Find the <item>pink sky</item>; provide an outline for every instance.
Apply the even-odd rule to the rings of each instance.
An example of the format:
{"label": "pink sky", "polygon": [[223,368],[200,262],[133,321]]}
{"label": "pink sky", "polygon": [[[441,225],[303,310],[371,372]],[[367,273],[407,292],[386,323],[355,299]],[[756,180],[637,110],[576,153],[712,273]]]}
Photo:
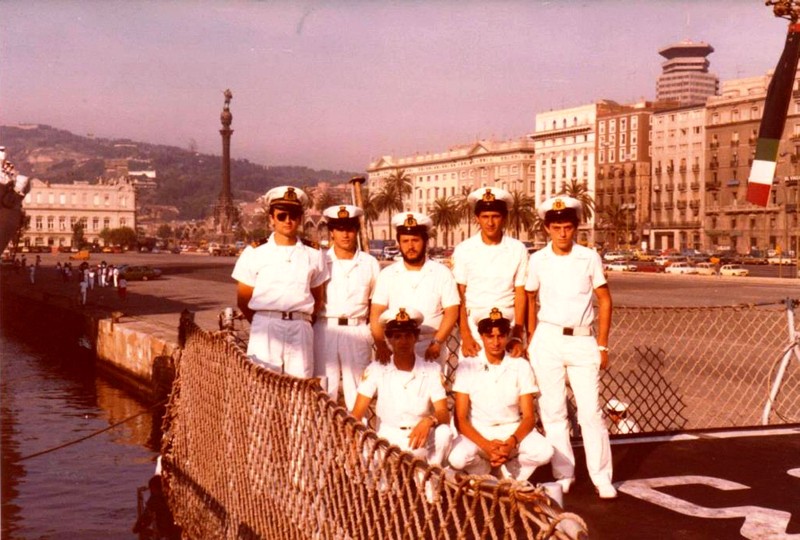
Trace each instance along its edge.
{"label": "pink sky", "polygon": [[188,147],[192,139],[203,152],[220,154],[219,119],[225,87],[234,91],[232,156],[267,165],[293,165],[361,171],[378,155],[439,151],[480,138],[512,138],[532,132],[536,112],[580,105],[605,98],[623,102],[653,98],[662,59],[657,52],[661,47],[687,38],[712,44],[711,70],[724,79],[762,75],[774,67],[782,50],[786,25],[758,0],[650,1],[641,0],[533,1],[369,1],[260,2],[256,1],[149,1],[4,0],[0,5],[0,123],[38,122],[79,133]]}

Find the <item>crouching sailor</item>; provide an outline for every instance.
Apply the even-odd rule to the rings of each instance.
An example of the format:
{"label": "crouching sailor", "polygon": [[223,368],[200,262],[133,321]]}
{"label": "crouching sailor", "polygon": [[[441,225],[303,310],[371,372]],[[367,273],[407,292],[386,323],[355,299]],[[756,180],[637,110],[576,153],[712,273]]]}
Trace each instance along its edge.
{"label": "crouching sailor", "polygon": [[537,467],[549,462],[553,454],[553,448],[535,428],[535,396],[539,393],[530,364],[523,358],[511,357],[506,351],[512,323],[495,307],[487,316],[479,320],[477,329],[483,345],[477,356],[466,358],[460,362],[453,388],[455,395],[455,422],[459,435],[455,440],[448,459],[451,467],[473,474],[490,474],[495,467],[503,477],[523,481],[528,479]]}
{"label": "crouching sailor", "polygon": [[377,395],[376,413],[378,435],[404,450],[408,451],[432,465],[441,466],[449,448],[452,437],[449,425],[450,419],[440,367],[437,363],[430,363],[415,354],[415,346],[417,342],[423,317],[419,310],[402,308],[384,311],[379,319],[392,352],[391,361],[387,364],[373,363],[368,366],[362,378],[352,413],[357,420],[362,420],[373,398]]}

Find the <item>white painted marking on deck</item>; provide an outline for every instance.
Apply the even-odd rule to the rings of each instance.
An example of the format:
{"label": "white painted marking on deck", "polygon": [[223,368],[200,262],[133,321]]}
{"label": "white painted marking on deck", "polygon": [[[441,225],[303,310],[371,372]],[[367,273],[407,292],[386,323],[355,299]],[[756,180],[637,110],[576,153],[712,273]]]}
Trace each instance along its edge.
{"label": "white painted marking on deck", "polygon": [[679,513],[689,516],[712,519],[746,518],[739,532],[743,537],[752,540],[779,540],[800,539],[800,534],[787,534],[786,531],[792,515],[788,512],[755,506],[747,506],[715,508],[707,508],[661,492],[656,489],[662,487],[690,485],[705,485],[723,491],[751,489],[748,486],[723,479],[713,477],[689,475],[625,481],[617,484],[619,491],[626,494]]}

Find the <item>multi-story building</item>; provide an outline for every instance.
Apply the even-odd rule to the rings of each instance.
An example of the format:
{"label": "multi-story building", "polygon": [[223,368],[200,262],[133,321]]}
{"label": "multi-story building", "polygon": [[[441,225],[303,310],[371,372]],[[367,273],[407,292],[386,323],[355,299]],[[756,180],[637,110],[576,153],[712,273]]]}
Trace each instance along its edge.
{"label": "multi-story building", "polygon": [[[368,187],[371,193],[378,193],[386,179],[401,170],[411,179],[413,190],[411,196],[404,200],[404,210],[429,213],[437,199],[443,198],[455,201],[464,197],[473,190],[485,186],[497,186],[512,192],[516,191],[529,195],[533,195],[535,172],[534,143],[526,138],[519,138],[500,142],[485,140],[452,148],[445,152],[422,154],[406,157],[383,156],[368,166]],[[440,246],[452,246],[465,239],[474,232],[471,216],[449,233],[449,238],[444,238],[445,230],[437,231],[436,244]],[[384,215],[373,223],[375,238],[384,239],[395,237],[388,227],[388,216]]]}
{"label": "multi-story building", "polygon": [[701,42],[683,41],[663,48],[658,53],[666,59],[662,64],[662,74],[658,77],[656,85],[656,100],[661,101],[678,101],[681,106],[687,106],[704,104],[707,98],[717,94],[719,86],[719,81],[717,76],[709,72],[709,62],[706,57],[714,51],[711,45]]}
{"label": "multi-story building", "polygon": [[655,249],[700,249],[705,245],[702,221],[706,174],[705,161],[705,110],[703,106],[689,106],[663,110],[653,113],[651,120],[651,152],[652,174],[651,201],[651,224],[648,237],[648,247]]}
{"label": "multi-story building", "polygon": [[136,198],[134,186],[126,181],[92,184],[88,182],[75,182],[71,184],[53,184],[35,179],[31,183],[31,189],[23,201],[23,208],[30,221],[22,240],[24,245],[45,246],[72,246],[73,227],[81,219],[84,223],[84,237],[87,242],[99,242],[101,230],[125,227],[136,229],[136,217],[135,208]]}
{"label": "multi-story building", "polygon": [[[607,115],[617,111],[623,111],[624,107],[610,100],[602,100],[595,103],[576,107],[537,114],[535,118],[535,132],[529,136],[534,141],[536,154],[535,183],[534,195],[537,205],[546,199],[559,193],[564,188],[574,182],[583,184],[589,195],[595,198],[595,174],[597,145],[596,140],[597,119],[599,115]],[[594,225],[596,216],[592,216],[587,223],[581,225],[578,235],[578,241],[585,244],[594,244]]]}
{"label": "multi-story building", "polygon": [[789,251],[796,248],[800,231],[798,224],[798,215],[800,164],[800,87],[796,78],[794,97],[789,109],[784,132],[780,142],[776,177],[767,207],[756,206],[746,201],[748,175],[754,158],[758,131],[770,75],[723,82],[721,96],[709,98],[705,111],[707,156],[705,224],[707,241],[706,247],[712,249],[728,249],[745,254],[752,249]]}

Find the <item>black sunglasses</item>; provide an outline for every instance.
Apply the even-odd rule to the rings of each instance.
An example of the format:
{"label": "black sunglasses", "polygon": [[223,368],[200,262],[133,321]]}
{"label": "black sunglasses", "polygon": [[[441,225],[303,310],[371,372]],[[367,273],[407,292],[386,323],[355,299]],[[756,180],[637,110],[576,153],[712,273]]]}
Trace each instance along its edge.
{"label": "black sunglasses", "polygon": [[300,218],[300,214],[293,212],[277,212],[275,215],[275,219],[280,222],[288,221],[286,219],[291,219],[294,221],[298,221]]}

